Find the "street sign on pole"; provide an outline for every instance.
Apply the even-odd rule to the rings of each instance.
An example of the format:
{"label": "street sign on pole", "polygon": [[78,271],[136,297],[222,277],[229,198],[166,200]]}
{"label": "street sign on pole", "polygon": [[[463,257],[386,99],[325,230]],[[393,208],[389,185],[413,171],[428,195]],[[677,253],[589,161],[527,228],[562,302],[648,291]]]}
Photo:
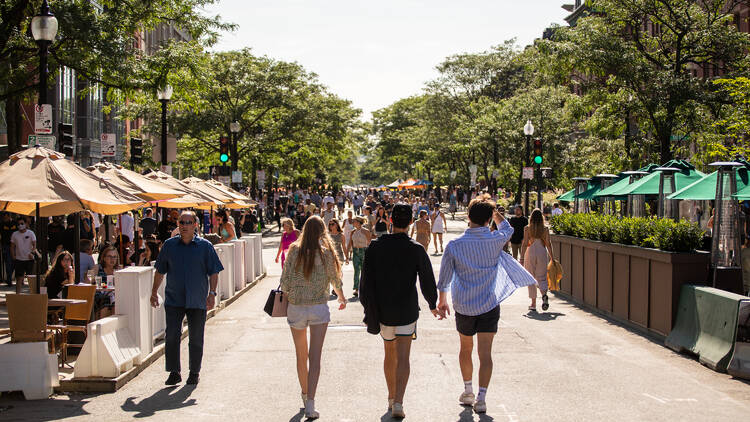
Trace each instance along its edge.
{"label": "street sign on pole", "polygon": [[265,186],[265,180],[266,176],[264,170],[256,170],[256,176],[258,188],[262,190]]}
{"label": "street sign on pole", "polygon": [[35,134],[44,134],[48,135],[53,133],[52,128],[52,104],[42,104],[40,105],[35,105],[35,123],[34,128]]}
{"label": "street sign on pole", "polygon": [[238,171],[232,171],[232,183],[242,183],[242,171],[236,170]]}
{"label": "street sign on pole", "polygon": [[28,135],[28,145],[31,147],[38,145],[43,147],[49,149],[55,150],[56,146],[56,137],[53,135]]}
{"label": "street sign on pole", "polygon": [[534,168],[532,167],[523,167],[522,178],[528,180],[532,180],[534,177]]}
{"label": "street sign on pole", "polygon": [[116,143],[116,134],[112,133],[101,133],[101,158],[112,158],[116,157],[117,148]]}

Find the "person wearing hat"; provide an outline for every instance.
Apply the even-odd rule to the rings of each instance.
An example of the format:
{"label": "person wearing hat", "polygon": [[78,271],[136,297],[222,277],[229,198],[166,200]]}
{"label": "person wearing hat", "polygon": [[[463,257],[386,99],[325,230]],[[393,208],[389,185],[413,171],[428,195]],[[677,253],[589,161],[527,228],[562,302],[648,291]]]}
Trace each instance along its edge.
{"label": "person wearing hat", "polygon": [[400,203],[393,207],[391,218],[393,233],[383,235],[372,242],[365,252],[364,265],[360,286],[361,290],[360,300],[365,310],[365,319],[370,333],[376,334],[380,333],[385,345],[384,369],[388,392],[388,408],[394,418],[404,418],[403,401],[410,370],[409,359],[411,343],[416,336],[416,325],[419,315],[418,295],[416,289],[417,274],[419,275],[420,289],[433,315],[438,316],[437,305],[438,294],[435,279],[430,261],[425,248],[407,235],[408,228],[412,221],[412,208],[408,205]]}

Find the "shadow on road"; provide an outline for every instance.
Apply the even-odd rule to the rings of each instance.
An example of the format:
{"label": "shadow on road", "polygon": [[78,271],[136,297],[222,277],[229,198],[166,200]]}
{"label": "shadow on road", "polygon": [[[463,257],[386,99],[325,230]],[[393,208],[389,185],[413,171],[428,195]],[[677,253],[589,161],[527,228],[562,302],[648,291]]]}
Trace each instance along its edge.
{"label": "shadow on road", "polygon": [[164,388],[159,390],[151,396],[142,400],[136,404],[133,397],[128,397],[121,407],[125,412],[138,412],[132,417],[139,418],[154,416],[157,411],[173,410],[196,405],[196,399],[188,399],[195,389],[195,386],[184,385],[181,389],[175,391],[176,386]]}
{"label": "shadow on road", "polygon": [[304,420],[307,420],[304,415],[304,408],[300,408],[298,412],[290,418],[289,422],[300,422]]}
{"label": "shadow on road", "polygon": [[540,321],[550,321],[555,320],[559,317],[564,316],[567,314],[556,312],[545,312],[541,313],[534,311],[530,311],[523,315],[527,318]]}
{"label": "shadow on road", "polygon": [[[461,406],[465,409],[459,414],[459,418],[457,422],[475,422],[474,416],[474,412],[472,406],[465,405],[467,406]],[[486,414],[478,414],[479,418],[479,422],[491,422],[495,419]]]}

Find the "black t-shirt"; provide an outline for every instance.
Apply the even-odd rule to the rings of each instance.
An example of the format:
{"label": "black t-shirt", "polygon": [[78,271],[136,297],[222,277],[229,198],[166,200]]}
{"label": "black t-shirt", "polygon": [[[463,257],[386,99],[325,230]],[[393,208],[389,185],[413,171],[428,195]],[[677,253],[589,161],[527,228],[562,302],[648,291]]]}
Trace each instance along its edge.
{"label": "black t-shirt", "polygon": [[159,223],[157,229],[157,238],[163,242],[170,238],[172,232],[177,226],[176,222],[173,222],[167,219]]}
{"label": "black t-shirt", "polygon": [[244,222],[241,229],[243,233],[254,233],[257,226],[257,218],[252,214],[247,214],[245,217]]}
{"label": "black t-shirt", "polygon": [[14,221],[7,222],[2,222],[0,226],[0,240],[4,246],[10,246],[12,233],[18,230],[17,227],[17,223]]}
{"label": "black t-shirt", "polygon": [[69,225],[64,231],[61,236],[61,244],[63,245],[63,249],[72,252],[75,245],[75,230],[73,225]]}
{"label": "black t-shirt", "polygon": [[150,235],[155,234],[157,226],[157,220],[152,217],[146,217],[141,220],[139,224],[144,238]]}
{"label": "black t-shirt", "polygon": [[522,243],[523,239],[523,235],[524,227],[528,225],[528,218],[524,216],[514,216],[510,218],[509,223],[513,228],[514,232],[511,238],[510,242],[516,244]]}
{"label": "black t-shirt", "polygon": [[57,246],[63,244],[63,234],[65,230],[64,225],[57,223],[57,224],[53,223],[48,225],[47,229],[48,239],[48,251],[53,252],[56,250]]}

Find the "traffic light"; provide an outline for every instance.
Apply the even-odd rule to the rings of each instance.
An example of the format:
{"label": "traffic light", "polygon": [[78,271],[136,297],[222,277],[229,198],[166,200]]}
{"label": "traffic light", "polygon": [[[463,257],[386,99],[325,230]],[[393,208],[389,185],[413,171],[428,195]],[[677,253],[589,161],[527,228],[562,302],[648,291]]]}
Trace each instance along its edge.
{"label": "traffic light", "polygon": [[538,138],[534,140],[533,147],[533,160],[535,164],[541,165],[543,161],[542,152],[542,139]]}
{"label": "traffic light", "polygon": [[60,151],[68,157],[68,158],[73,159],[74,149],[74,145],[73,128],[72,124],[64,123],[58,123],[58,134],[60,141],[59,143]]}
{"label": "traffic light", "polygon": [[220,137],[220,160],[223,164],[224,163],[228,162],[229,158],[229,139],[226,137]]}
{"label": "traffic light", "polygon": [[142,164],[143,142],[141,138],[130,138],[130,163],[134,165],[138,164],[138,165]]}

